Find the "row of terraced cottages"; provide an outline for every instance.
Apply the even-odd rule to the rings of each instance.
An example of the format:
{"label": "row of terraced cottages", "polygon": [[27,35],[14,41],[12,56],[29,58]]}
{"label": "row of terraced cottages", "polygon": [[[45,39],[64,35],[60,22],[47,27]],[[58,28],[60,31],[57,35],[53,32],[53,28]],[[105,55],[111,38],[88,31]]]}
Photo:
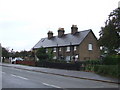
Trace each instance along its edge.
{"label": "row of terraced cottages", "polygon": [[59,28],[58,31],[58,36],[53,36],[53,32],[51,31],[47,32],[48,36],[47,38],[42,38],[33,48],[33,49],[37,49],[41,47],[47,48],[46,49],[46,54],[50,48],[51,50],[52,48],[52,52],[54,53],[54,55],[53,59],[63,59],[67,61],[74,60],[82,61],[83,60],[94,60],[99,58],[100,56],[100,51],[99,47],[97,43],[97,39],[92,30],[91,29],[82,31],[78,31],[78,27],[76,25],[72,25],[71,29],[71,33],[65,34],[65,32],[64,28]]}

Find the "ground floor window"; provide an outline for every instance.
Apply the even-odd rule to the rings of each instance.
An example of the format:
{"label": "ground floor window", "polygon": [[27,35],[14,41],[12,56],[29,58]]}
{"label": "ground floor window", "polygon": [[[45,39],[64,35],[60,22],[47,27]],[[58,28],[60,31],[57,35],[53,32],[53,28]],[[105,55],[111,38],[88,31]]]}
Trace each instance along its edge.
{"label": "ground floor window", "polygon": [[57,59],[56,55],[55,57],[54,55],[53,59]]}
{"label": "ground floor window", "polygon": [[66,56],[65,60],[68,62],[70,61],[70,56]]}
{"label": "ground floor window", "polygon": [[72,59],[72,61],[78,61],[79,57],[79,55],[77,54],[71,57]]}

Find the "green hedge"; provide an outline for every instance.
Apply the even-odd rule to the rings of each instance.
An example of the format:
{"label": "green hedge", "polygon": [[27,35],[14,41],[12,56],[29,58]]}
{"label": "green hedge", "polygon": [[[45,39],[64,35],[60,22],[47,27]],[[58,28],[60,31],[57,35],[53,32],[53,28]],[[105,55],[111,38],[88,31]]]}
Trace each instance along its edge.
{"label": "green hedge", "polygon": [[99,74],[105,75],[113,77],[120,78],[120,68],[119,70],[120,66],[118,65],[95,65],[94,68],[94,72],[98,73]]}
{"label": "green hedge", "polygon": [[101,59],[103,60],[90,60],[84,61],[84,64],[87,65],[120,65],[120,56],[118,55],[110,55],[112,56],[107,56],[103,58]]}
{"label": "green hedge", "polygon": [[102,64],[102,61],[100,60],[88,60],[83,62],[85,63],[83,64],[88,65],[98,65]]}
{"label": "green hedge", "polygon": [[120,63],[120,56],[116,55],[111,55],[113,56],[107,56],[104,58],[103,59],[102,63],[105,65],[119,65]]}
{"label": "green hedge", "polygon": [[36,62],[36,66],[38,67],[42,67],[53,68],[63,69],[74,70],[80,70],[84,68],[81,68],[81,63],[78,62],[74,63],[67,63],[64,61],[38,61],[40,62]]}

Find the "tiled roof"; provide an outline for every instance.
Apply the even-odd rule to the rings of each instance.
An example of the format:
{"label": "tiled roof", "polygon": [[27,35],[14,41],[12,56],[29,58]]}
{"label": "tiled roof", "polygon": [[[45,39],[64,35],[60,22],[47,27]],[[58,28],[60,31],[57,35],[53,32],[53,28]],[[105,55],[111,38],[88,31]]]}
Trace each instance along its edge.
{"label": "tiled roof", "polygon": [[51,47],[64,46],[75,45],[79,45],[81,43],[91,30],[92,29],[78,32],[74,35],[70,34],[72,33],[66,34],[63,36],[59,38],[58,36],[54,36],[54,37],[50,39],[47,38],[43,38],[32,48],[36,49],[34,48],[47,47]]}

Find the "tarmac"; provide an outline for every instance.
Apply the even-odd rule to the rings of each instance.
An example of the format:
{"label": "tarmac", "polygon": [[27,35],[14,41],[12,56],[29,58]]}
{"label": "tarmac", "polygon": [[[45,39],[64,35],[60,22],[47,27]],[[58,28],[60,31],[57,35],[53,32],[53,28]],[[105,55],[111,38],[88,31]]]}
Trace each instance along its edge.
{"label": "tarmac", "polygon": [[19,69],[33,71],[43,73],[49,74],[62,76],[67,77],[75,78],[82,79],[90,80],[103,82],[110,83],[120,84],[120,80],[119,80],[116,78],[107,77],[99,75],[93,72],[87,72],[81,71],[67,70],[59,69],[47,68],[39,67],[27,66],[23,65],[13,64],[0,63],[1,66],[11,67]]}

